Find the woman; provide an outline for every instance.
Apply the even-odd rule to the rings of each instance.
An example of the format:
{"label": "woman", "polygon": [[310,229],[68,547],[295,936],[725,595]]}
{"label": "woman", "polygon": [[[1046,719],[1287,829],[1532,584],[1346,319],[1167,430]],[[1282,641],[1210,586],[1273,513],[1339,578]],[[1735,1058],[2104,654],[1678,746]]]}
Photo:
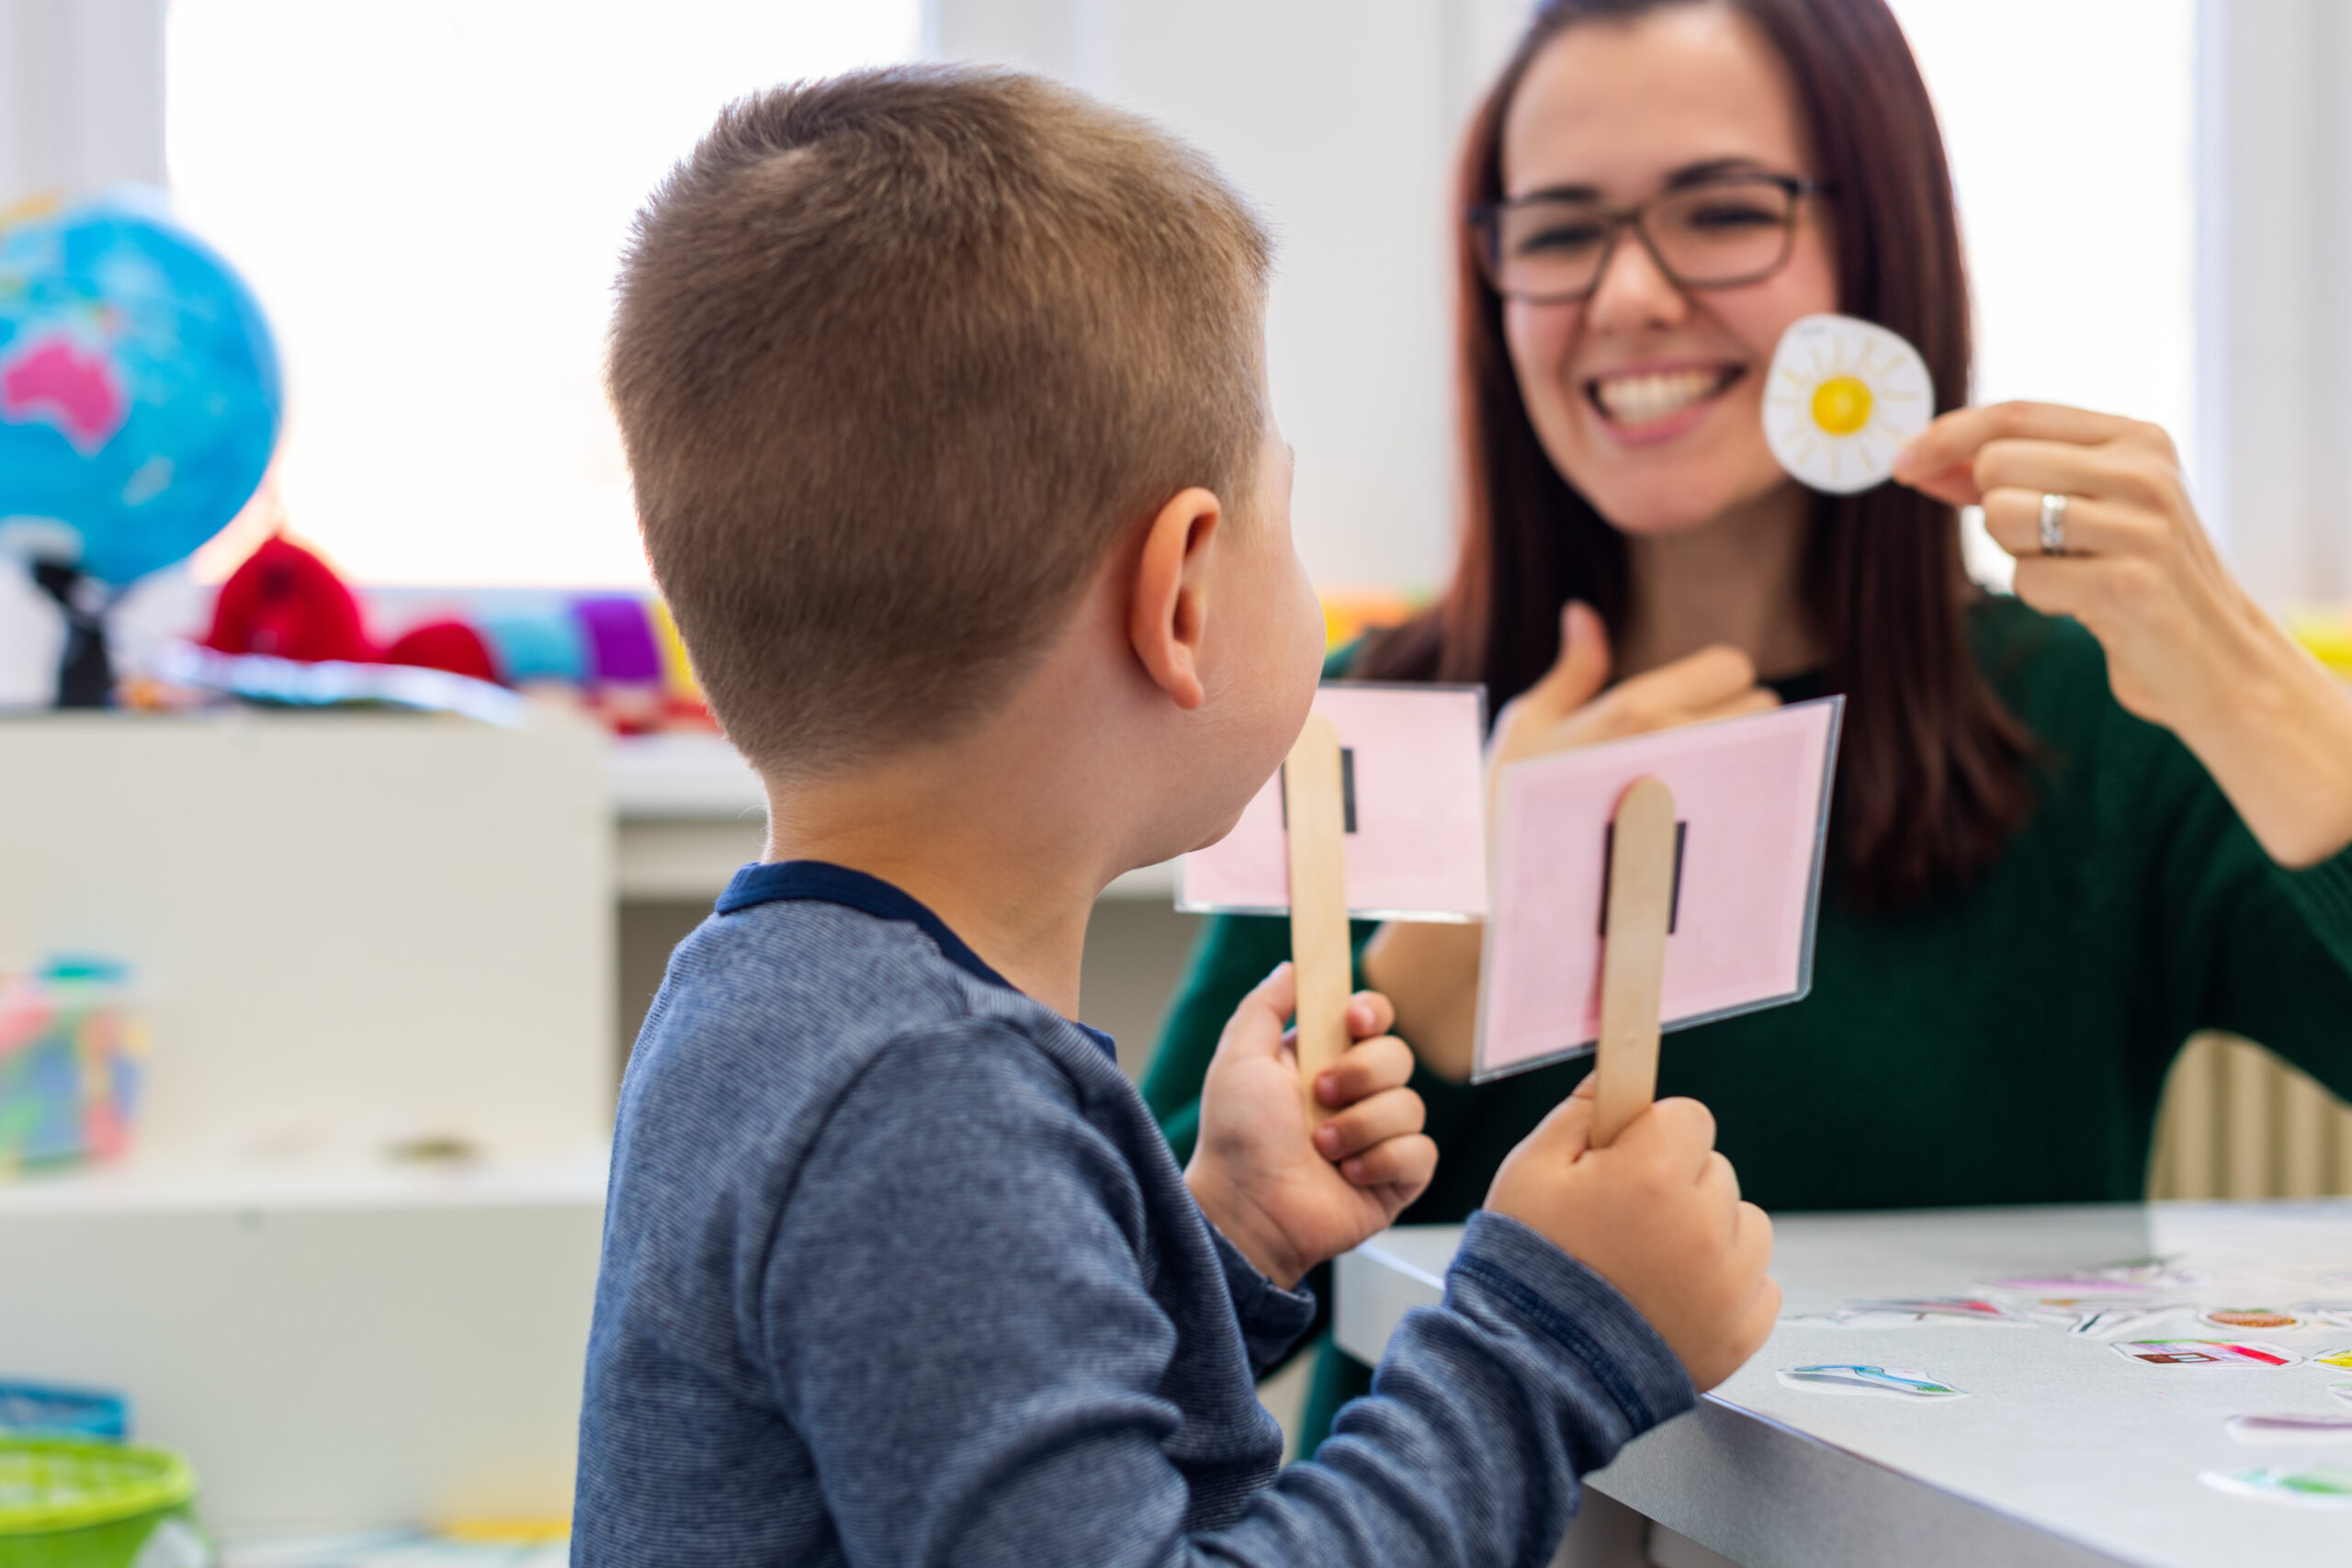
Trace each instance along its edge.
{"label": "woman", "polygon": [[[2121,419],[2037,404],[1967,410],[1968,308],[1948,174],[1929,100],[1884,0],[1558,0],[1542,9],[1469,131],[1460,344],[1468,507],[1455,581],[1433,610],[1340,661],[1356,677],[1485,681],[1498,704],[1498,761],[1835,692],[1848,700],[1812,992],[1805,1001],[1674,1033],[1663,1053],[1659,1090],[1707,1102],[1749,1197],[1778,1210],[2140,1198],[2156,1102],[2173,1053],[2199,1027],[2254,1037],[2345,1092],[2352,1078],[2352,700],[2250,604],[2207,545],[2162,432]],[[1466,1088],[1479,935],[1476,928],[1358,928],[1363,982],[1391,996],[1442,1156],[1436,1180],[1405,1222],[1457,1221],[1480,1201],[1498,1160],[1583,1075],[1581,1062]],[[1833,309],[1883,323],[1920,348],[1945,414],[1905,451],[1894,483],[1849,499],[1811,495],[1781,473],[1760,434],[1761,378],[1781,331],[1799,316]],[[1287,950],[1281,920],[1213,921],[1177,1000],[1146,1091],[1182,1155],[1218,1020]],[[1984,596],[1962,574],[1954,505],[1982,502],[1993,536],[2019,557],[2016,600]],[[1311,1441],[1364,1374],[1326,1348],[1306,1421]]]}

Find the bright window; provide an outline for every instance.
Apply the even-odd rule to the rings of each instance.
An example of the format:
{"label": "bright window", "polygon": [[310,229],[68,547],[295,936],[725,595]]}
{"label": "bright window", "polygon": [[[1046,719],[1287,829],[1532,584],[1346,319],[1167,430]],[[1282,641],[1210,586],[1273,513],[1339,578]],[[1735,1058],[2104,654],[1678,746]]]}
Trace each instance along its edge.
{"label": "bright window", "polygon": [[1975,400],[2022,398],[2065,402],[2157,422],[2174,436],[2193,479],[2196,473],[2196,0],[1892,0],[1938,107],[1952,166],[1973,285],[1977,335]]}
{"label": "bright window", "polygon": [[276,323],[289,378],[289,423],[275,483],[290,524],[358,580],[379,583],[628,585],[645,581],[621,453],[598,377],[612,279],[632,212],[727,99],[764,85],[913,56],[922,0],[175,0],[169,11],[167,132],[171,175],[179,213],[246,273]]}

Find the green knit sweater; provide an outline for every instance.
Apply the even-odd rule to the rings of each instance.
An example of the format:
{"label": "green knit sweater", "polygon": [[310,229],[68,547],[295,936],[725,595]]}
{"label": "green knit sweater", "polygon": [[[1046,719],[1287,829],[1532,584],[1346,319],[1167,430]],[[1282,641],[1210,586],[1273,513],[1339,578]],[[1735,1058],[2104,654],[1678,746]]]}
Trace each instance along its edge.
{"label": "green knit sweater", "polygon": [[[1892,918],[1858,912],[1826,876],[1811,992],[1804,1001],[1667,1034],[1662,1044],[1658,1092],[1696,1097],[1712,1109],[1745,1194],[1770,1211],[2136,1200],[2143,1196],[2155,1109],[2167,1067],[2187,1035],[2215,1027],[2260,1042],[2342,1094],[2352,1094],[2352,848],[2312,868],[2288,872],[2268,860],[2200,764],[2169,732],[2128,716],[2113,700],[2098,644],[2078,626],[1998,597],[1971,613],[1978,662],[2041,750],[2036,813],[1995,863],[1964,887]],[[1182,1159],[1194,1142],[1201,1080],[1224,1022],[1245,992],[1288,954],[1286,921],[1222,916],[1208,923],[1173,1003],[1144,1092]],[[1575,1061],[1475,1087],[1416,1076],[1442,1155],[1434,1182],[1399,1223],[1458,1222],[1481,1202],[1500,1159],[1583,1077],[1588,1062]],[[1356,926],[1358,953],[1374,927]]]}

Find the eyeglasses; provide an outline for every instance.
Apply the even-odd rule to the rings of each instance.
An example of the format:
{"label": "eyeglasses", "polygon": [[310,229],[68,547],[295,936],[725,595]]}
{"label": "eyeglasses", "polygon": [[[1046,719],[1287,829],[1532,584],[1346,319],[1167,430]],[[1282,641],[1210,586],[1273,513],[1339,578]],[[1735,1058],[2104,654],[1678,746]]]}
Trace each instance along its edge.
{"label": "eyeglasses", "polygon": [[1478,205],[1468,214],[1486,276],[1500,295],[1532,303],[1564,303],[1586,299],[1597,289],[1623,230],[1633,229],[1668,279],[1684,289],[1722,288],[1758,281],[1780,271],[1792,252],[1799,200],[1832,190],[1825,182],[1761,173],[1727,175],[1663,191],[1630,208],[1614,209],[1594,202],[1540,194]]}

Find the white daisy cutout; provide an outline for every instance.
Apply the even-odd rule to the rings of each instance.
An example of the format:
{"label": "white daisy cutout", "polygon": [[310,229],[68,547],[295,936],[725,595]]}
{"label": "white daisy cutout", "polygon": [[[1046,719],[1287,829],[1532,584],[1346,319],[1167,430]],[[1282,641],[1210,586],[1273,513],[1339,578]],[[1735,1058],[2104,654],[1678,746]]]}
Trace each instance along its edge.
{"label": "white daisy cutout", "polygon": [[1842,495],[1869,489],[1890,478],[1897,452],[1934,417],[1934,400],[1928,369],[1917,350],[1901,336],[1876,324],[1842,315],[1818,314],[1799,319],[1785,331],[1771,362],[1763,407],[1764,430],[1772,453],[1788,472],[1812,489]]}

